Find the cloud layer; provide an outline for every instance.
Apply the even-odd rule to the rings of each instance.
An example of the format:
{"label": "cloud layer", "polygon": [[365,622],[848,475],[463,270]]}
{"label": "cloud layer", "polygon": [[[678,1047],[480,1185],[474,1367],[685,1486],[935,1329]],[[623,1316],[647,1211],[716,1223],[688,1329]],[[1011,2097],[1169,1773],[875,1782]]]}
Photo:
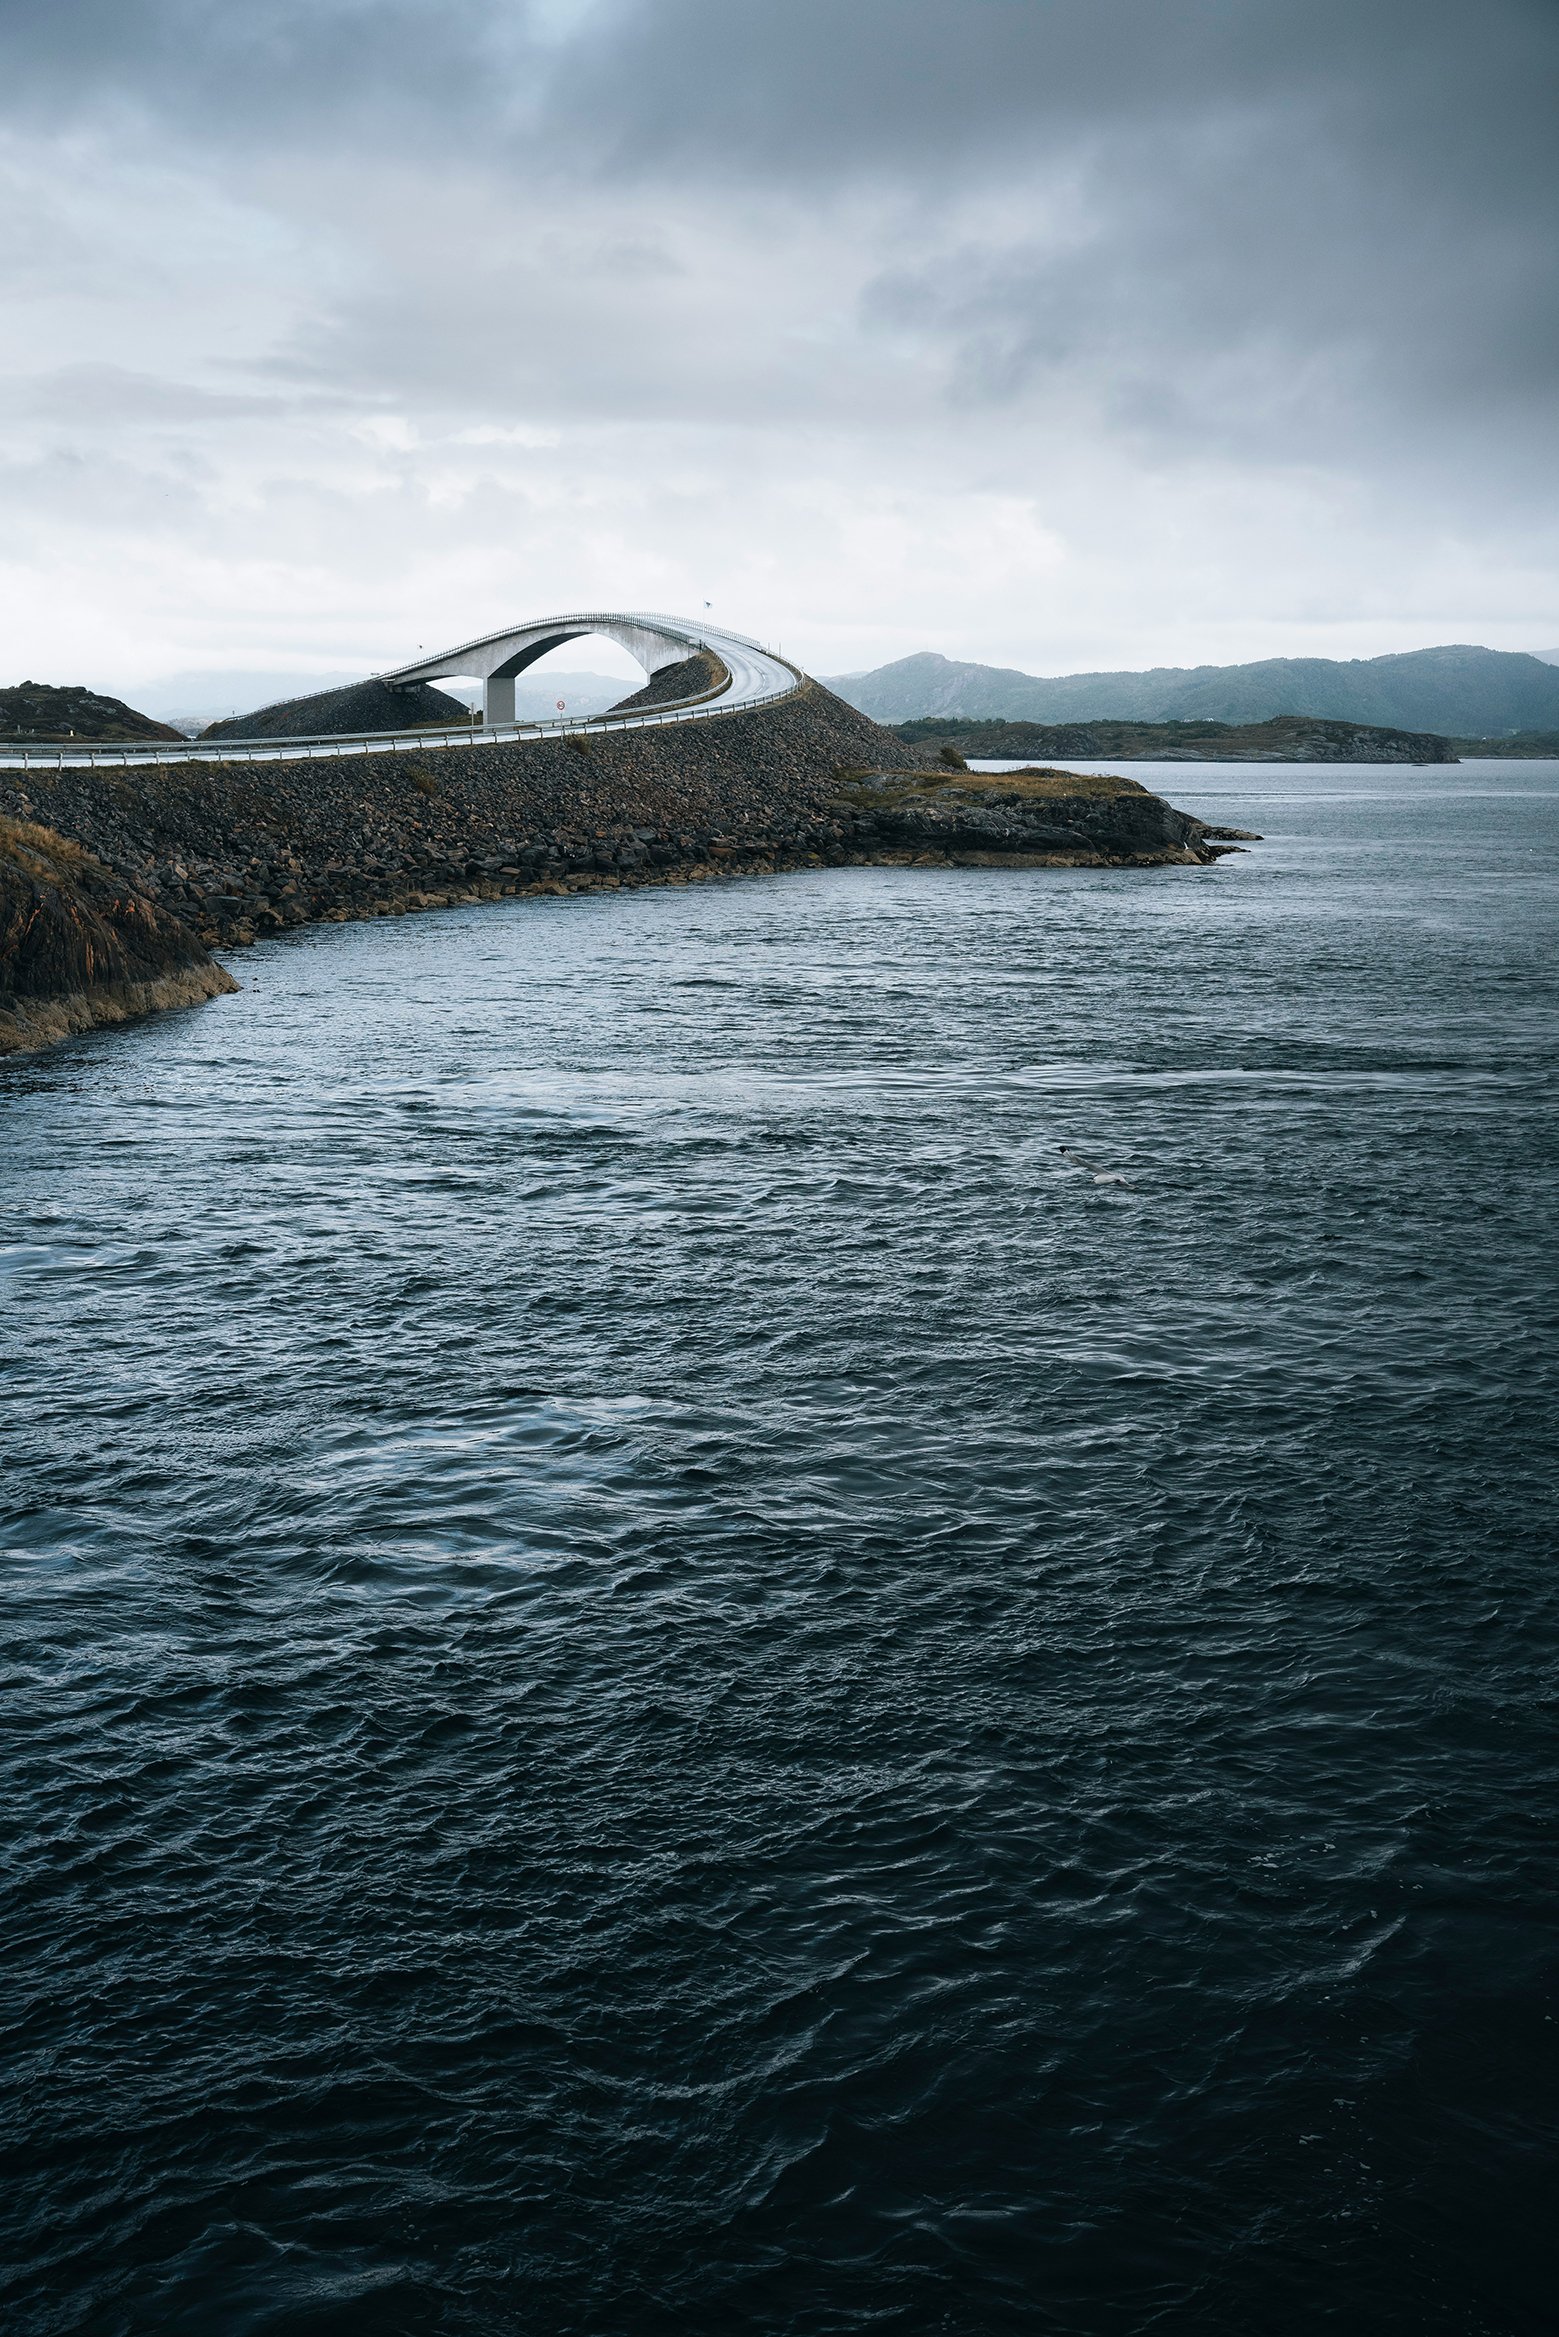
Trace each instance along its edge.
{"label": "cloud layer", "polygon": [[1556,453],[1559,17],[1546,0],[1374,0],[831,0],[252,0],[240,11],[211,0],[0,3],[0,282],[12,327],[0,368],[0,620],[17,673],[121,685],[171,665],[370,666],[534,608],[602,600],[716,610],[830,671],[930,646],[1042,670],[1289,653],[1362,654],[1451,638],[1530,647],[1559,632],[1559,457]]}

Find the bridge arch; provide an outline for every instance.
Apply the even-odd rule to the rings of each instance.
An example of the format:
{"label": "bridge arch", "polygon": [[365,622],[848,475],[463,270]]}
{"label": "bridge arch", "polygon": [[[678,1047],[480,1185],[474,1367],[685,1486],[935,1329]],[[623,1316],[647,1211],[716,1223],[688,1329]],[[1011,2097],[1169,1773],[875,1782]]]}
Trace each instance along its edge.
{"label": "bridge arch", "polygon": [[515,679],[525,669],[565,643],[597,634],[617,644],[650,676],[666,666],[682,662],[700,650],[710,650],[731,669],[722,644],[753,652],[759,645],[741,637],[679,619],[635,612],[586,612],[542,619],[473,640],[382,674],[379,678],[392,686],[456,677],[479,679],[483,686],[484,726],[508,724],[515,720]]}

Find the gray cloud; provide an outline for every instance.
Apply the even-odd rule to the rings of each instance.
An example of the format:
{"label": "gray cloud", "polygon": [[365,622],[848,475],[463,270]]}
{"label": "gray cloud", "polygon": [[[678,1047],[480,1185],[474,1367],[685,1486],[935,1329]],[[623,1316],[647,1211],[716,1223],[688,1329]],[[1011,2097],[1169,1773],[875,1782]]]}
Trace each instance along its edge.
{"label": "gray cloud", "polygon": [[227,145],[251,137],[284,144],[329,131],[351,139],[377,127],[442,144],[485,85],[472,71],[492,56],[495,11],[478,0],[265,0],[235,9],[218,0],[56,0],[46,9],[28,0],[0,0],[0,51],[5,61],[5,111],[12,116],[80,124],[102,118],[163,123],[188,143]]}
{"label": "gray cloud", "polygon": [[193,424],[275,419],[278,397],[214,389],[109,364],[78,364],[31,376],[19,374],[0,382],[0,414],[15,422],[40,422],[123,431],[147,428],[182,432]]}
{"label": "gray cloud", "polygon": [[[8,278],[24,318],[4,405],[26,427],[9,478],[28,510],[101,458],[128,512],[137,463],[155,500],[183,429],[181,480],[210,480],[205,524],[218,543],[224,511],[336,507],[449,511],[548,508],[566,475],[586,500],[633,491],[652,572],[668,525],[687,526],[687,447],[698,440],[729,528],[775,523],[768,482],[800,479],[818,525],[873,541],[874,514],[960,494],[1028,513],[1009,540],[1029,593],[1050,551],[1112,534],[1167,578],[1194,540],[1207,607],[1325,608],[1359,608],[1361,564],[1377,581],[1369,606],[1408,610],[1452,539],[1470,600],[1452,621],[1464,633],[1513,621],[1486,584],[1503,567],[1539,611],[1559,597],[1556,449],[1559,13],[1547,0],[1160,0],[321,0],[0,0],[0,152],[20,218]],[[1273,576],[1249,576],[1265,525]],[[1129,642],[1099,642],[1103,663],[1129,659]],[[929,583],[923,639],[942,634]]]}
{"label": "gray cloud", "polygon": [[[1559,368],[1559,308],[1551,294],[1559,208],[1552,130],[1559,99],[1559,10],[1535,0],[1373,0],[1086,0],[791,0],[783,7],[703,0],[554,0],[508,9],[480,0],[191,0],[6,0],[0,12],[10,106],[84,123],[144,112],[183,147],[215,149],[229,171],[261,170],[285,153],[311,177],[332,157],[412,185],[441,158],[473,173],[469,255],[449,255],[490,291],[493,247],[515,241],[533,204],[546,220],[580,190],[622,203],[635,225],[693,193],[716,205],[754,191],[808,210],[842,188],[876,188],[910,220],[921,211],[932,252],[918,265],[891,260],[861,301],[863,327],[907,325],[944,344],[949,395],[1008,397],[1067,363],[1124,364],[1118,411],[1187,414],[1209,352],[1336,353],[1312,432],[1372,387],[1420,405],[1546,395]],[[982,234],[937,251],[947,198],[981,193],[994,210]],[[1073,214],[1062,235],[1030,233],[1030,216],[1054,205]],[[611,272],[564,254],[577,283]],[[1229,427],[1214,392],[1208,426]]]}
{"label": "gray cloud", "polygon": [[[623,177],[683,174],[713,187],[767,182],[804,199],[820,185],[874,178],[927,208],[930,255],[887,267],[865,294],[864,317],[942,344],[950,395],[1006,399],[1070,366],[1113,375],[1118,413],[1172,415],[1195,434],[1250,434],[1270,405],[1273,429],[1304,460],[1383,424],[1398,434],[1404,408],[1508,415],[1550,401],[1559,375],[1559,179],[1552,128],[1559,115],[1559,10],[1527,0],[1498,0],[1473,12],[1444,0],[1267,0],[1096,0],[1088,7],[991,0],[967,8],[868,0],[844,10],[812,0],[749,13],[742,41],[719,37],[730,11],[707,0],[635,8],[587,52],[557,101],[599,167]],[[994,215],[981,234],[939,251],[936,216],[951,191],[987,190]]]}

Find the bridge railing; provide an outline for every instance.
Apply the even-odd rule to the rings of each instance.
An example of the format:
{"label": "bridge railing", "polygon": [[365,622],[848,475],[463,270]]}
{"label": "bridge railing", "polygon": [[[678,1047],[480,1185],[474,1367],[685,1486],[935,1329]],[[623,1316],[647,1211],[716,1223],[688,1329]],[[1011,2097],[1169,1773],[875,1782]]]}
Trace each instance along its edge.
{"label": "bridge railing", "polygon": [[312,737],[206,742],[192,739],[182,748],[170,742],[128,742],[94,745],[57,742],[31,746],[10,742],[0,743],[0,769],[126,768],[201,763],[245,763],[323,759],[379,753],[411,752],[432,747],[485,745],[638,729],[722,718],[777,703],[796,693],[803,678],[799,670],[776,656],[793,678],[781,688],[708,702],[648,709],[629,714],[568,717],[558,720],[483,726],[477,723],[403,731],[325,734]]}

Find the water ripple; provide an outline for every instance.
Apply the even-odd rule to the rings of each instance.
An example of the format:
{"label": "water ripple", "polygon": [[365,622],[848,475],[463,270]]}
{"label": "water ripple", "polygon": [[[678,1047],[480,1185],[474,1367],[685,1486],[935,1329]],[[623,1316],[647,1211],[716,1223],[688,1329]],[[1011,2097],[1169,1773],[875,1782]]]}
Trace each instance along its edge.
{"label": "water ripple", "polygon": [[[1213,871],[825,874],[301,932],[243,959],[241,996],[0,1071],[9,1143],[0,1265],[10,1403],[0,1486],[9,1574],[4,2307],[17,2332],[455,2333],[924,2332],[1538,2332],[1552,2317],[1543,2251],[1556,2083],[1553,1706],[1553,770],[1501,774],[1174,773],[1176,795],[1271,840]],[[1062,1146],[1131,1179],[1099,1187]]]}

